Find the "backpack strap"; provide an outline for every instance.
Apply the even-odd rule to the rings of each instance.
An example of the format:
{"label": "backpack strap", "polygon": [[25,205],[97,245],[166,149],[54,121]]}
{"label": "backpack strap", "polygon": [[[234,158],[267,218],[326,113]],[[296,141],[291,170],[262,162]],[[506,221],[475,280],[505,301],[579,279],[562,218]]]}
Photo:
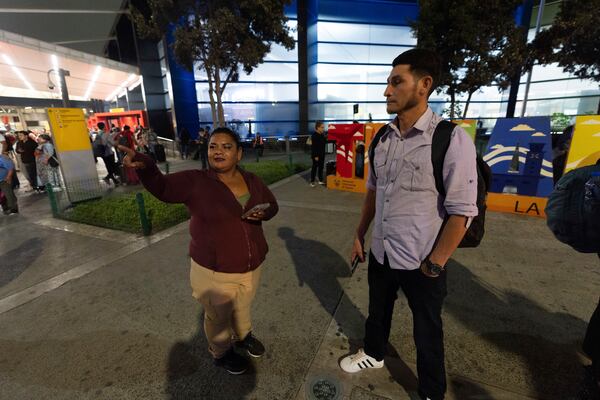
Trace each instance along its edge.
{"label": "backpack strap", "polygon": [[433,173],[435,180],[436,188],[442,196],[446,195],[443,179],[443,167],[446,153],[450,144],[451,136],[456,124],[448,121],[442,120],[437,125],[433,134],[432,141],[431,157],[433,166]]}
{"label": "backpack strap", "polygon": [[380,141],[382,136],[386,133],[388,126],[388,124],[384,124],[378,131],[371,142],[368,150],[369,162],[371,165],[371,169],[376,178],[376,171],[373,165],[374,160],[375,156],[375,149],[378,144]]}

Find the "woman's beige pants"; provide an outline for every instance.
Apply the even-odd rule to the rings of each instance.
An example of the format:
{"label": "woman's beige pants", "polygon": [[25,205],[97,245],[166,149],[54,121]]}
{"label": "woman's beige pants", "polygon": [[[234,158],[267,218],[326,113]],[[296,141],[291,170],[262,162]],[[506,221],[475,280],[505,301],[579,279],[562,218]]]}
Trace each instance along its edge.
{"label": "woman's beige pants", "polygon": [[245,338],[252,328],[250,310],[258,285],[261,272],[261,267],[246,273],[227,273],[217,272],[199,265],[191,260],[190,278],[193,296],[203,305],[205,313],[204,322],[204,327],[209,346],[209,351],[215,359],[222,356],[230,349],[233,341]]}

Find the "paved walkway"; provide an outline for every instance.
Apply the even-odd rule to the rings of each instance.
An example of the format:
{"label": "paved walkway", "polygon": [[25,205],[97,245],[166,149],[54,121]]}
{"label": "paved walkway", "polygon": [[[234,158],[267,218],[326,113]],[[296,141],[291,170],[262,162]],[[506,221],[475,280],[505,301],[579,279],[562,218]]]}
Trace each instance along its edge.
{"label": "paved walkway", "polygon": [[[356,194],[309,187],[304,177],[294,177],[271,186],[281,206],[279,215],[264,226],[270,248],[254,307],[254,332],[268,345],[268,355],[253,361],[253,371],[237,378],[211,366],[201,325],[202,308],[190,297],[187,222],[148,238],[51,220],[46,198],[33,195],[21,198],[22,215],[0,219],[0,399],[307,399],[311,387],[338,388],[338,399],[416,399],[415,353],[411,335],[411,319],[403,295],[397,302],[386,368],[351,376],[342,373],[337,366],[338,360],[360,344],[367,307],[366,267],[362,264],[351,277],[347,260],[362,198]],[[597,256],[578,254],[554,240],[541,219],[489,213],[485,242],[477,249],[458,250],[449,267],[449,291],[444,311],[449,399],[567,399],[574,390],[582,361],[578,351],[587,321],[597,301],[600,276]]]}

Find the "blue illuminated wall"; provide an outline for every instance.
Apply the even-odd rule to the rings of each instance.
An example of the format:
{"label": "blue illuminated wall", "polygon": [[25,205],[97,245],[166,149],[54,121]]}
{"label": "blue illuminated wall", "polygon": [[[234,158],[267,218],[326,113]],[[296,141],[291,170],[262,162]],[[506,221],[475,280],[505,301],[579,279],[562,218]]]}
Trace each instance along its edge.
{"label": "blue illuminated wall", "polygon": [[179,65],[175,60],[172,49],[173,38],[172,31],[169,31],[166,36],[168,56],[168,65],[171,83],[171,88],[173,96],[173,107],[175,111],[176,127],[175,127],[177,135],[184,126],[188,131],[194,138],[196,136],[200,126],[200,122],[198,117],[197,96],[194,81],[194,74],[190,71]]}
{"label": "blue illuminated wall", "polygon": [[[308,119],[311,126],[315,120],[342,122],[358,121],[386,121],[390,118],[385,109],[384,91],[392,60],[400,53],[415,46],[416,42],[410,31],[409,22],[418,17],[418,2],[390,0],[306,0],[307,10]],[[247,136],[250,126],[253,134],[259,132],[266,136],[279,136],[311,133],[299,128],[299,92],[298,49],[288,51],[280,46],[273,46],[265,61],[248,76],[242,72],[238,82],[229,84],[224,94],[224,108],[227,122],[243,136]],[[578,115],[595,112],[600,94],[598,85],[562,72],[562,68],[552,64],[547,66],[534,65],[526,116],[548,116],[555,112],[563,112],[568,115]],[[190,126],[195,133],[194,118],[203,126],[212,124],[206,77],[202,71],[195,70],[193,74],[176,66],[170,57],[174,103],[178,126]],[[490,131],[497,119],[506,116],[508,91],[502,92],[492,85],[473,93],[466,118],[479,118]],[[440,113],[449,106],[446,96],[433,93],[429,103],[435,112]],[[295,0],[285,9],[292,29],[297,27],[297,6]],[[519,115],[523,101],[525,81],[527,76],[523,74],[518,93],[516,107]],[[353,114],[353,104],[359,104],[359,114]],[[464,105],[466,94],[456,99]],[[547,11],[548,19],[543,25],[551,23],[551,16]],[[546,5],[547,10],[557,5]],[[529,40],[533,39],[533,28]],[[536,10],[534,6],[533,24]]]}
{"label": "blue illuminated wall", "polygon": [[[309,31],[309,119],[313,121],[319,119],[329,122],[350,122],[355,119],[361,121],[387,121],[389,117],[385,110],[385,99],[383,95],[386,80],[391,68],[391,62],[399,54],[415,46],[416,42],[410,31],[409,21],[417,17],[418,6],[416,2],[348,0],[344,1],[314,0],[313,7],[318,7],[317,17]],[[353,104],[359,104],[359,114],[353,114]]]}

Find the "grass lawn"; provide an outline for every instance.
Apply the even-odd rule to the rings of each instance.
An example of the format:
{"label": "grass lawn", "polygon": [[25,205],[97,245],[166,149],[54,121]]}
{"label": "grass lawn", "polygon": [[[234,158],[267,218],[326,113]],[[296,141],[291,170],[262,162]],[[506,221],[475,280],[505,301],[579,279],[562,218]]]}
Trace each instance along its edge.
{"label": "grass lawn", "polygon": [[[60,217],[71,221],[134,233],[141,233],[142,229],[137,204],[135,198],[135,193],[129,193],[115,195],[92,201],[79,204],[61,213]],[[152,224],[152,232],[154,233],[187,220],[189,216],[186,207],[181,204],[168,204],[160,201],[146,191],[141,189],[146,210]],[[259,176],[268,185],[292,175],[307,169],[308,165],[294,164],[291,169],[286,162],[279,161],[265,161],[258,163],[244,164],[243,168]]]}

